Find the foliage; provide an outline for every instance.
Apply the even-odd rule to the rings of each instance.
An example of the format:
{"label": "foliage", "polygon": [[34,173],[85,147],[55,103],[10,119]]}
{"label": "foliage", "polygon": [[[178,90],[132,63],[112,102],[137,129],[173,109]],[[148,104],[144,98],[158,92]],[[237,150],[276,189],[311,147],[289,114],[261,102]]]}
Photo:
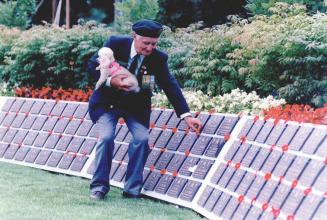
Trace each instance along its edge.
{"label": "foliage", "polygon": [[1,25],[0,26],[0,77],[5,65],[5,61],[6,55],[11,49],[16,39],[20,37],[21,32],[20,30],[16,28],[12,28],[10,29],[5,26]]}
{"label": "foliage", "polygon": [[35,7],[35,0],[19,0],[15,1],[11,0],[5,0],[2,2],[0,2],[0,23],[9,27],[19,27],[23,29],[25,29],[29,24],[31,20],[30,21],[30,16],[34,13]]}
{"label": "foliage", "polygon": [[[207,95],[200,91],[192,91],[184,90],[183,94],[189,106],[192,111],[206,111],[224,113],[248,114],[252,115],[261,113],[263,110],[267,110],[273,107],[277,107],[286,104],[285,100],[281,99],[280,100],[276,99],[271,96],[264,98],[260,98],[255,92],[247,93],[238,89],[236,89],[231,91],[231,93],[227,93],[221,96],[211,97]],[[153,107],[165,107],[172,108],[172,107],[167,98],[163,93],[158,93],[152,97],[152,101]]]}
{"label": "foliage", "polygon": [[327,9],[325,0],[247,0],[247,3],[245,7],[249,12],[250,14],[255,15],[262,14],[267,15],[271,15],[272,13],[270,9],[272,7],[278,2],[284,2],[290,4],[300,4],[305,5],[308,10],[312,13],[316,13],[318,11],[322,12],[326,12]]}
{"label": "foliage", "polygon": [[95,26],[90,22],[84,26],[77,26],[69,30],[65,30],[60,28],[53,28],[46,26],[38,26],[23,32],[17,37],[10,47],[0,40],[0,48],[7,47],[8,50],[0,54],[3,58],[0,62],[0,76],[6,82],[8,82],[10,87],[15,86],[33,86],[37,88],[44,86],[50,85],[55,88],[63,87],[64,88],[84,88],[89,85],[95,84],[86,71],[87,60],[102,46],[106,38],[113,32],[109,30],[101,27]]}
{"label": "foliage", "polygon": [[246,62],[246,58],[242,61],[235,62],[234,58],[229,55],[235,51],[239,50],[240,46],[238,43],[235,43],[233,38],[241,31],[231,30],[232,34],[228,32],[232,29],[227,26],[220,26],[209,29],[208,28],[202,29],[203,23],[191,24],[188,28],[180,28],[175,31],[170,38],[164,38],[165,40],[170,42],[170,47],[166,49],[170,56],[169,64],[170,64],[171,71],[177,78],[183,87],[189,87],[196,90],[200,90],[213,96],[215,96],[239,87],[244,89],[244,74],[240,74],[238,67]]}
{"label": "foliage", "polygon": [[0,96],[13,96],[15,95],[13,91],[11,90],[13,89],[8,88],[8,84],[4,82],[2,83],[0,83]]}
{"label": "foliage", "polygon": [[173,33],[168,26],[164,26],[164,30],[160,37],[160,40],[158,44],[159,48],[165,51],[169,54],[169,62],[168,62],[171,73],[177,77],[180,84],[184,87],[184,83],[187,81],[188,77],[185,69],[185,65],[188,59],[190,59],[193,54],[194,56],[194,47],[197,42],[197,38],[198,39],[202,38],[199,36],[200,32],[195,32],[204,26],[202,22],[197,22],[199,23],[193,24],[186,28],[176,29]]}
{"label": "foliage", "polygon": [[268,109],[263,111],[265,118],[272,118],[276,120],[282,119],[288,121],[296,121],[302,123],[324,124],[327,125],[327,103],[325,103],[323,107],[315,109],[307,105],[295,105],[297,104],[291,105],[279,106]]}
{"label": "foliage", "polygon": [[[325,28],[327,24],[327,14],[317,14],[311,17],[303,13],[294,16],[285,16],[277,14],[271,17],[262,17],[261,21],[258,19],[249,25],[249,28],[257,29],[260,34],[252,34],[247,37],[255,38],[250,45],[256,44],[255,49],[248,47],[248,50],[244,50],[243,53],[253,53],[254,62],[249,69],[249,74],[245,83],[250,87],[253,86],[258,87],[262,94],[267,94],[275,91],[290,103],[303,103],[321,107],[327,100],[327,77],[326,73],[327,69],[327,29]],[[245,42],[245,35],[240,36],[240,43]],[[280,6],[284,7],[282,3]]]}
{"label": "foliage", "polygon": [[135,0],[126,0],[124,1],[115,3],[116,10],[118,14],[117,14],[115,23],[115,27],[119,32],[124,33],[130,33],[131,28],[131,24],[141,19],[155,19],[156,16],[159,10],[158,0],[141,0],[143,1]]}
{"label": "foliage", "polygon": [[[179,28],[173,32],[166,26],[159,43],[159,48],[168,52],[170,58],[168,61],[171,72],[178,79],[182,86],[201,91],[210,96],[218,96],[237,88],[247,92],[255,91],[262,97],[273,95],[279,98],[285,98],[288,103],[298,103],[307,104],[317,107],[322,106],[327,100],[327,14],[320,13],[310,16],[305,13],[303,6],[278,3],[270,10],[274,13],[270,16],[254,16],[251,22],[232,16],[229,24],[216,26],[211,28],[205,28],[203,23],[193,24],[186,28]],[[77,26],[70,30],[47,27],[34,27],[27,31],[22,31],[0,27],[0,75],[2,80],[9,83],[8,86],[31,86],[38,88],[49,85],[54,88],[84,88],[95,84],[86,72],[85,67],[89,58],[103,43],[108,36],[117,33],[107,29],[88,23],[83,26]]]}
{"label": "foliage", "polygon": [[237,49],[240,46],[232,43],[230,38],[219,32],[208,32],[200,37],[201,41],[197,42],[194,55],[188,59],[185,68],[185,77],[191,79],[186,81],[184,86],[199,89],[214,96],[223,93],[230,92],[232,89],[240,87],[242,82],[238,72],[235,66],[229,65],[229,59],[227,55]]}
{"label": "foliage", "polygon": [[[232,89],[239,88],[246,91],[257,91],[260,96],[275,95],[286,99],[288,103],[300,103],[309,104],[317,107],[323,105],[327,100],[327,28],[327,15],[320,13],[310,16],[305,13],[302,6],[298,5],[291,6],[284,3],[279,3],[271,10],[275,13],[271,17],[263,16],[255,16],[251,23],[236,17],[231,17],[232,24],[216,26],[210,29],[196,30],[180,29],[184,34],[193,36],[184,40],[176,40],[179,44],[170,43],[178,46],[171,50],[172,58],[180,51],[188,50],[186,59],[179,63],[174,59],[170,63],[177,63],[180,68],[171,70],[178,72],[177,78],[182,80],[184,86],[200,90],[211,95],[216,95],[231,91]],[[177,33],[175,39],[183,34]]]}

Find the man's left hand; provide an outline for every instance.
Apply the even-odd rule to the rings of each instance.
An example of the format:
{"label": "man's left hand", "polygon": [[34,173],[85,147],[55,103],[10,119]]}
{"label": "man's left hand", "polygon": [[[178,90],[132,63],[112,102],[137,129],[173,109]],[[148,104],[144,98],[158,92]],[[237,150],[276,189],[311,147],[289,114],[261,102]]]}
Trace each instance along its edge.
{"label": "man's left hand", "polygon": [[201,131],[202,125],[200,120],[196,118],[190,117],[192,116],[188,116],[184,118],[184,119],[186,123],[191,129],[197,133],[199,133]]}

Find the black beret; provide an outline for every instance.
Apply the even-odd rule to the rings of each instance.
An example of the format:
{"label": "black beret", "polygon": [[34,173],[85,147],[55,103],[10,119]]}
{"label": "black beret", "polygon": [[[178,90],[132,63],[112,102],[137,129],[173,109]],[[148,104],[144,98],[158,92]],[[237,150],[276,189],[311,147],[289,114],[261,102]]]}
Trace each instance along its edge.
{"label": "black beret", "polygon": [[142,19],[133,24],[132,29],[135,33],[141,36],[147,37],[158,38],[160,35],[163,29],[161,24],[155,21],[144,19]]}

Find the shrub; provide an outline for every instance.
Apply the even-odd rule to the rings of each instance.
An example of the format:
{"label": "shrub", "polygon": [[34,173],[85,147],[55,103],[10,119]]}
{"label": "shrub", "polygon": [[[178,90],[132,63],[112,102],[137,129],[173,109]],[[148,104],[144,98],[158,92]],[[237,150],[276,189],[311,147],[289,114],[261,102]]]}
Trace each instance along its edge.
{"label": "shrub", "polygon": [[7,83],[0,83],[0,96],[13,96],[15,95],[14,91],[10,88],[9,88]]}
{"label": "shrub", "polygon": [[227,55],[240,47],[233,43],[231,38],[225,35],[224,32],[216,31],[218,32],[207,32],[199,35],[200,37],[194,49],[194,52],[190,58],[186,60],[185,71],[185,78],[190,79],[185,82],[184,86],[201,90],[214,96],[228,92],[241,86],[242,79],[239,74],[235,65],[230,65],[230,60]]}
{"label": "shrub", "polygon": [[5,26],[1,25],[0,26],[0,75],[1,77],[1,73],[4,71],[6,55],[11,49],[16,39],[21,35],[21,31],[19,29],[15,28],[10,29]]}
{"label": "shrub", "polygon": [[113,31],[95,26],[91,22],[84,26],[77,26],[69,30],[58,28],[53,28],[46,26],[38,26],[23,32],[15,40],[5,53],[5,59],[0,61],[1,77],[4,81],[8,82],[10,86],[32,86],[38,88],[46,85],[56,88],[62,87],[65,88],[84,88],[88,85],[95,84],[86,71],[87,60],[102,46],[104,41]]}
{"label": "shrub", "polygon": [[[247,92],[255,91],[262,97],[273,95],[279,98],[285,98],[288,103],[296,103],[309,104],[316,107],[322,106],[327,100],[327,28],[327,15],[319,13],[309,17],[305,12],[303,6],[297,5],[290,6],[284,3],[278,3],[271,10],[273,16],[255,16],[250,23],[246,20],[231,16],[231,23],[210,28],[203,29],[203,24],[198,23],[185,28],[177,29],[174,33],[166,26],[159,43],[160,48],[167,51],[170,56],[169,63],[170,69],[182,85],[202,92],[211,96],[218,96],[237,88]],[[30,30],[21,32],[15,29],[11,32],[2,27],[0,34],[0,77],[11,86],[18,85],[39,87],[47,85],[57,88],[82,88],[95,85],[85,70],[88,58],[103,44],[108,35],[117,33],[91,24],[83,26],[77,26],[70,30],[46,27],[35,27]]]}
{"label": "shrub", "polygon": [[9,27],[19,27],[23,29],[25,29],[29,24],[31,20],[30,18],[35,9],[35,0],[21,0],[13,1],[5,0],[2,2],[0,2],[0,23]]}
{"label": "shrub", "polygon": [[188,73],[185,67],[187,60],[193,56],[195,52],[194,48],[198,40],[196,39],[201,39],[202,33],[198,30],[203,27],[203,22],[198,22],[200,23],[193,24],[186,28],[182,28],[176,29],[173,33],[169,27],[165,26],[163,32],[160,37],[160,40],[158,44],[159,48],[165,51],[169,54],[169,58],[168,62],[171,73],[176,76],[176,77],[183,88],[185,83],[189,78]]}
{"label": "shrub", "polygon": [[[85,68],[88,60],[103,44],[109,35],[117,33],[102,26],[95,26],[94,23],[90,22],[82,26],[75,26],[69,30],[47,26],[36,26],[26,31],[21,31],[17,29],[10,29],[0,25],[0,77],[3,81],[8,82],[8,87],[19,86],[31,86],[38,88],[47,85],[57,88],[61,87],[66,88],[82,88],[87,85],[93,86],[94,82],[88,75]],[[175,36],[167,26],[158,45],[165,50],[172,52],[176,64],[168,63],[173,67],[172,69],[174,74],[178,74],[180,68],[179,64],[182,64],[187,57],[183,55],[179,55],[179,52],[173,52],[174,49],[188,38],[194,38],[191,33],[183,37],[183,32]],[[187,53],[192,45],[191,41],[187,46],[183,47],[183,51]]]}
{"label": "shrub", "polygon": [[289,4],[293,4],[298,3],[305,5],[308,10],[312,13],[316,13],[317,11],[324,12],[327,10],[326,3],[324,0],[247,0],[247,3],[245,7],[249,12],[250,14],[255,15],[262,14],[267,15],[271,15],[272,13],[269,9],[274,6],[277,2],[284,2]]}
{"label": "shrub", "polygon": [[[257,114],[261,114],[263,110],[267,110],[273,107],[277,107],[286,104],[285,100],[281,99],[280,100],[276,99],[271,96],[264,98],[260,98],[255,92],[247,93],[239,89],[231,90],[231,93],[227,93],[221,96],[211,97],[207,95],[200,91],[190,91],[184,90],[183,93],[189,106],[192,111],[213,111],[221,113],[249,114],[252,115]],[[165,107],[172,108],[172,107],[167,98],[163,93],[156,93],[152,98],[152,103],[154,107]]]}
{"label": "shrub", "polygon": [[283,15],[277,15],[270,17],[259,17],[247,27],[258,31],[258,34],[253,32],[247,36],[243,34],[239,35],[240,43],[244,43],[246,37],[252,39],[252,43],[247,45],[252,46],[246,48],[241,54],[253,53],[253,65],[248,65],[249,73],[246,78],[246,85],[250,88],[258,88],[260,94],[266,95],[275,91],[289,103],[298,103],[309,104],[315,106],[322,106],[327,100],[327,75],[325,74],[327,70],[327,32],[326,28],[327,22],[327,14],[317,14],[313,16],[307,16],[304,12],[293,16]]}
{"label": "shrub", "polygon": [[184,42],[177,40],[181,44],[172,50],[177,51],[185,51],[184,47],[188,49],[187,56],[180,64],[174,60],[170,63],[177,64],[181,69],[175,69],[177,78],[182,79],[183,85],[202,91],[211,95],[218,95],[239,88],[248,92],[255,90],[261,96],[274,95],[286,99],[288,103],[297,103],[308,104],[318,107],[323,105],[327,100],[327,46],[327,28],[327,15],[319,13],[312,16],[305,14],[302,6],[291,6],[284,3],[279,3],[272,10],[275,14],[271,16],[255,16],[250,24],[245,20],[232,17],[232,24],[219,26],[209,29],[195,30],[191,39]]}

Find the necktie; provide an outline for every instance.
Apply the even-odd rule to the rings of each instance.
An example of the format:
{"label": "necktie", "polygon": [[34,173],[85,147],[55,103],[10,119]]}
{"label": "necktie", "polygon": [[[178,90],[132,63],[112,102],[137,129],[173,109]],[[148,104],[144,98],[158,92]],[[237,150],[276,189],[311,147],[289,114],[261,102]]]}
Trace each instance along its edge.
{"label": "necktie", "polygon": [[129,70],[132,74],[137,75],[136,72],[135,74],[138,64],[138,60],[139,56],[138,54],[134,56],[130,66],[129,69]]}

